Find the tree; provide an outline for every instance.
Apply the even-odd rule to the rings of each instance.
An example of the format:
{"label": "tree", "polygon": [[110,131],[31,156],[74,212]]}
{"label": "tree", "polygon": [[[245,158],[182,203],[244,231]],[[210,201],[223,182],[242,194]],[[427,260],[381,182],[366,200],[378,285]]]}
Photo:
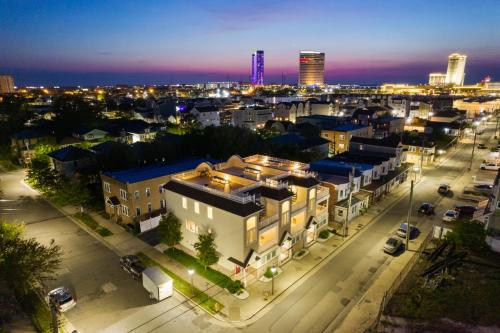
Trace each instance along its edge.
{"label": "tree", "polygon": [[446,240],[454,244],[458,247],[462,247],[466,249],[478,252],[482,251],[488,248],[486,241],[487,232],[484,228],[484,223],[477,221],[468,221],[458,220],[454,222],[454,226],[453,231],[447,233],[445,237]]}
{"label": "tree", "polygon": [[197,252],[197,256],[201,264],[204,265],[205,269],[209,266],[217,263],[219,259],[219,255],[216,250],[215,240],[212,233],[205,234],[200,234],[198,237],[198,242],[194,243],[194,247]]}
{"label": "tree", "polygon": [[172,213],[168,212],[167,214],[162,216],[159,224],[158,231],[161,241],[171,248],[175,247],[183,238],[181,230],[181,224],[178,218]]}
{"label": "tree", "polygon": [[0,220],[0,247],[2,250],[0,254],[0,277],[14,290],[19,294],[24,295],[31,291],[41,288],[43,280],[50,279],[54,279],[56,270],[60,267],[62,251],[60,247],[52,240],[49,245],[44,245],[37,242],[35,238],[26,239],[22,237],[23,227],[16,225],[12,225]]}

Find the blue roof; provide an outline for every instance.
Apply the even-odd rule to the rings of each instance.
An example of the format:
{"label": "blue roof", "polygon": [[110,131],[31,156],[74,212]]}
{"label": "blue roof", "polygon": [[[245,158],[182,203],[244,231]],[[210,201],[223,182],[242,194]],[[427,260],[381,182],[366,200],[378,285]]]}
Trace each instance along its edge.
{"label": "blue roof", "polygon": [[333,130],[340,131],[351,131],[363,128],[367,128],[369,126],[364,125],[350,124],[342,124],[344,125],[340,125],[333,128]]}
{"label": "blue roof", "polygon": [[92,153],[88,150],[77,147],[72,146],[68,146],[63,148],[56,150],[48,154],[47,155],[57,160],[62,162],[75,161],[83,159],[93,157]]}
{"label": "blue roof", "polygon": [[342,176],[348,176],[351,171],[353,166],[355,167],[355,176],[357,177],[361,175],[361,172],[369,170],[373,168],[371,165],[362,163],[349,163],[327,159],[314,162],[310,165],[310,169],[313,171],[332,174]]}
{"label": "blue roof", "polygon": [[193,169],[203,162],[208,162],[214,164],[219,162],[218,160],[202,158],[192,159],[182,161],[178,163],[165,165],[166,164],[158,164],[130,169],[104,172],[103,174],[120,182],[125,183],[136,183],[145,180],[152,179]]}

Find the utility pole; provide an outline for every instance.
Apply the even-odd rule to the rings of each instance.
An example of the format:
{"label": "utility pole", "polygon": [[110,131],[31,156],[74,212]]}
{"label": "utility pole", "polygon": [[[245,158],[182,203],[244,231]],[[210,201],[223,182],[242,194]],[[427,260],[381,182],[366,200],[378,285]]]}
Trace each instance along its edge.
{"label": "utility pole", "polygon": [[468,170],[470,171],[472,166],[474,155],[476,143],[476,139],[477,135],[476,131],[474,131],[474,137],[472,150],[470,162]]}
{"label": "utility pole", "polygon": [[425,139],[423,138],[422,137],[421,146],[421,155],[420,164],[419,177],[419,181],[421,181],[422,177],[423,160],[424,154],[424,143]]}
{"label": "utility pole", "polygon": [[407,223],[406,238],[405,251],[409,250],[409,243],[411,227],[410,226],[411,217],[413,198],[413,193],[414,183],[415,182],[411,181],[410,194],[409,202],[409,206],[407,216],[406,225]]}
{"label": "utility pole", "polygon": [[347,225],[349,220],[350,210],[351,210],[352,198],[353,189],[355,172],[355,167],[353,166],[351,171],[349,175],[349,189],[348,204],[346,218],[344,222],[343,233],[344,238],[348,237],[347,229]]}

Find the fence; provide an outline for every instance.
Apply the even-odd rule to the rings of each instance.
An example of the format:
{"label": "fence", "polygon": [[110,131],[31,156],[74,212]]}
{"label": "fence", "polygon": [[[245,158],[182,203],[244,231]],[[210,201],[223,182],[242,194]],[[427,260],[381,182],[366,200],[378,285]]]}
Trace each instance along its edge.
{"label": "fence", "polygon": [[382,315],[387,305],[394,294],[398,289],[408,274],[420,258],[423,252],[433,237],[433,231],[431,230],[426,237],[419,247],[416,254],[412,256],[398,275],[389,288],[385,292],[380,304],[379,310],[376,317],[374,322],[364,331],[366,332],[378,332],[380,325]]}

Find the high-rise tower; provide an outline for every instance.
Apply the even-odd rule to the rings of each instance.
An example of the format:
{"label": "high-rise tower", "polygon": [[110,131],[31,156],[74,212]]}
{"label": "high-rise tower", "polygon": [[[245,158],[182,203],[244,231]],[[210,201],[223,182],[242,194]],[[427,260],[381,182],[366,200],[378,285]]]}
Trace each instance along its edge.
{"label": "high-rise tower", "polygon": [[323,86],[325,82],[324,77],[325,53],[313,51],[300,51],[299,62],[299,86]]}
{"label": "high-rise tower", "polygon": [[446,77],[446,84],[463,85],[464,81],[465,73],[466,55],[462,55],[457,53],[454,53],[448,56],[448,65]]}
{"label": "high-rise tower", "polygon": [[263,85],[264,83],[264,51],[262,50],[258,50],[252,54],[252,76],[251,80],[253,85]]}

